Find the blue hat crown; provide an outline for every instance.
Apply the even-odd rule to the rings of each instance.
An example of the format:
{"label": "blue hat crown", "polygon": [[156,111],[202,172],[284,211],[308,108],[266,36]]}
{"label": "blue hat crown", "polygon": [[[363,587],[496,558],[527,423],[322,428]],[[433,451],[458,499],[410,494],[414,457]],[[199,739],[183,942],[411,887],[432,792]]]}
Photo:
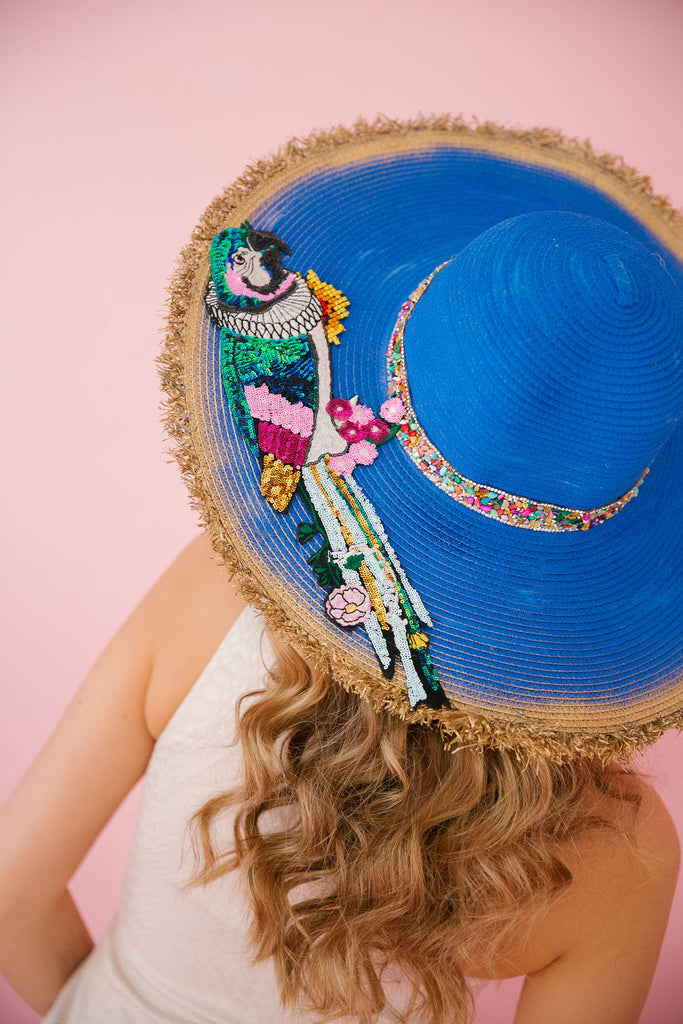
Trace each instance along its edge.
{"label": "blue hat crown", "polygon": [[473,240],[438,273],[412,312],[405,331],[406,366],[413,407],[425,433],[452,465],[469,478],[543,502],[588,509],[613,501],[634,485],[672,433],[683,412],[683,296],[660,258],[620,229],[597,218],[569,212],[537,212],[502,221]]}

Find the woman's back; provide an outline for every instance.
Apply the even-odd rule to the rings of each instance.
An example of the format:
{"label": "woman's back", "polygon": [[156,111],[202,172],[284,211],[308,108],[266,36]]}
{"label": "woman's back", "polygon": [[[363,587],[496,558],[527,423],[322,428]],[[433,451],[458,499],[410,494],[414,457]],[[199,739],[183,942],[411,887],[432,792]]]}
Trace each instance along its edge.
{"label": "woman's back", "polygon": [[[573,882],[546,917],[530,929],[526,924],[490,970],[475,959],[459,962],[468,977],[492,980],[528,975],[516,1018],[517,1024],[534,1024],[548,1021],[551,1005],[555,1022],[636,1020],[629,1009],[639,998],[643,1004],[655,970],[679,870],[680,846],[674,824],[658,794],[637,776],[623,775],[624,788],[643,797],[635,827],[640,860],[621,834],[605,830],[585,833],[569,844],[558,844],[556,853],[573,874]],[[148,692],[146,710],[149,728],[156,736],[165,727],[193,680],[196,665],[207,662],[228,621],[232,621],[236,613],[235,594],[215,565],[208,543],[203,538],[189,547],[178,562],[179,571],[168,596],[168,608],[176,610],[177,624],[159,633],[165,638],[156,663],[164,670],[155,673]],[[591,811],[626,829],[632,819],[633,805],[605,797],[591,798]],[[192,625],[186,629],[190,609],[182,607],[192,588]]]}
{"label": "woman's back", "polygon": [[[116,680],[130,670],[131,645],[137,661],[150,665],[151,677],[135,699],[144,703],[145,732],[158,738],[146,782],[146,801],[120,918],[128,976],[137,970],[140,986],[153,985],[168,1012],[157,1020],[184,1019],[171,1011],[179,992],[195,989],[197,1012],[202,1008],[202,988],[220,999],[242,979],[248,981],[245,998],[258,991],[263,1012],[272,1014],[278,999],[269,964],[254,969],[243,960],[243,969],[223,972],[227,957],[244,957],[247,920],[236,873],[224,875],[214,887],[194,889],[189,903],[170,885],[192,866],[190,857],[181,858],[186,817],[208,797],[234,783],[240,760],[239,748],[226,748],[233,728],[235,695],[256,685],[260,658],[253,632],[247,644],[238,630],[226,635],[245,607],[215,564],[204,538],[192,543],[146,597],[93,671],[101,694],[118,685]],[[504,978],[527,973],[516,1024],[585,1020],[591,1024],[635,1022],[650,985],[665,927],[678,868],[678,845],[675,830],[661,801],[651,789],[642,786],[643,802],[636,832],[651,869],[641,867],[622,838],[607,831],[580,836],[574,847],[557,850],[574,874],[574,882],[541,923],[523,928],[492,966],[461,956],[458,965],[469,977]],[[49,891],[57,892],[69,879],[58,877],[64,862],[77,862],[85,851],[74,848],[81,835],[86,849],[97,824],[89,818],[103,812],[100,787],[98,801],[80,800],[72,810],[72,829],[55,831],[49,855],[40,859],[27,820],[49,821],[50,814],[59,814],[64,788],[59,747],[72,746],[64,731],[72,722],[91,750],[84,753],[96,782],[99,759],[106,760],[107,785],[122,792],[140,757],[136,706],[116,709],[131,739],[119,735],[113,761],[99,732],[104,726],[85,682],[85,700],[78,696],[53,740],[40,757],[16,803],[7,806],[0,858],[22,902],[16,909],[24,923],[33,916],[31,894],[36,893],[37,915]],[[91,972],[95,998],[100,984],[119,984],[115,941],[118,923],[104,944],[85,961],[82,971]],[[627,822],[629,806],[604,799],[601,814],[623,824]],[[88,1016],[59,1017],[70,998],[68,985],[53,1018],[87,1022]],[[3,918],[11,925],[16,900],[2,892]],[[3,954],[10,978],[12,957],[21,954],[15,936],[13,949]],[[258,621],[249,610],[241,622],[253,629]],[[154,1021],[148,1004],[141,1019]],[[211,996],[204,1015],[210,1021]],[[200,935],[198,945],[185,940]]]}
{"label": "woman's back", "polygon": [[[189,597],[196,611],[205,611],[207,632],[202,639],[196,629],[187,637],[163,627],[164,649],[157,664],[167,664],[163,683],[149,689],[148,714],[154,729],[163,724],[146,772],[143,797],[120,908],[104,940],[71,978],[48,1015],[48,1024],[85,1024],[106,1011],[107,1024],[124,1024],[194,1020],[206,1024],[274,1024],[300,1018],[281,1011],[272,963],[252,964],[248,942],[249,913],[238,871],[202,888],[185,889],[194,867],[186,830],[189,819],[209,798],[240,783],[240,747],[233,745],[236,703],[242,694],[265,685],[265,668],[274,658],[260,618],[250,607],[244,607],[215,651],[207,654],[207,665],[179,703],[182,692],[179,652],[172,649],[179,638],[189,663],[201,652],[215,622],[220,631],[236,609],[230,600],[226,607],[213,588],[213,567],[195,544],[191,558],[183,558],[170,575],[172,605],[177,608]],[[228,846],[232,838],[232,815],[221,821],[220,836]],[[400,998],[400,983],[393,993]]]}

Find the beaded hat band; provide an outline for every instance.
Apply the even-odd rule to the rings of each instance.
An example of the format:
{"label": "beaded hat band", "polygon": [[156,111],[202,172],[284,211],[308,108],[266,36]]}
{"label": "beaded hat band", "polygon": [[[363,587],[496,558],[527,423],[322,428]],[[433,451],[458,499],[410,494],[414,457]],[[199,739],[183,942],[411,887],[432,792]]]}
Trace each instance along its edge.
{"label": "beaded hat band", "polygon": [[390,397],[400,399],[405,412],[396,434],[407,453],[429,480],[464,507],[505,524],[532,530],[553,532],[587,530],[606,521],[622,509],[637,494],[649,470],[648,466],[633,487],[619,498],[600,507],[587,510],[564,507],[510,493],[492,485],[477,483],[458,471],[429,439],[419,422],[411,403],[404,347],[404,334],[406,325],[415,306],[438,273],[447,263],[442,263],[422,282],[402,306],[392,336],[387,355]]}
{"label": "beaded hat band", "polygon": [[[219,556],[268,625],[310,659],[328,662],[337,681],[379,709],[438,730],[446,744],[513,748],[533,759],[628,756],[683,720],[683,523],[670,499],[671,483],[683,473],[683,348],[683,221],[639,174],[618,161],[548,130],[512,131],[446,117],[411,123],[362,123],[296,142],[251,169],[209,206],[183,255],[172,285],[167,338],[161,361],[168,428],[195,506]],[[436,267],[443,267],[409,310],[401,305]],[[650,469],[637,501],[632,501],[646,466]]]}

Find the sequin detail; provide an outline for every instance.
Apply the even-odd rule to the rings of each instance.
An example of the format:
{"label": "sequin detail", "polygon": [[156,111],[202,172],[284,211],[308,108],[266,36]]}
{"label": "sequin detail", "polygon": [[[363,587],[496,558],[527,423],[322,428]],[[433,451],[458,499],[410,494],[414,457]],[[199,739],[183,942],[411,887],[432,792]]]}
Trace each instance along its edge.
{"label": "sequin detail", "polygon": [[387,354],[387,362],[389,385],[389,403],[399,398],[405,410],[398,427],[397,436],[408,455],[428,478],[461,505],[504,524],[538,531],[557,532],[587,530],[606,521],[618,512],[636,495],[649,470],[649,466],[630,490],[611,503],[588,510],[565,507],[516,495],[494,486],[475,482],[456,469],[429,439],[419,422],[411,403],[405,359],[404,336],[406,324],[415,306],[439,271],[451,261],[445,261],[424,279],[401,307],[391,338]]}
{"label": "sequin detail", "polygon": [[[338,433],[349,445],[347,452],[330,457],[330,468],[345,476],[350,476],[357,465],[370,465],[377,458],[377,448],[395,435],[399,428],[376,416],[371,408],[357,403],[357,397],[351,400],[333,398],[326,406],[327,413],[333,418]],[[402,403],[397,399],[398,405],[403,410]]]}
{"label": "sequin detail", "polygon": [[355,466],[369,466],[377,457],[379,447],[397,433],[402,406],[399,400],[384,402],[385,418],[357,401],[333,397],[330,345],[338,343],[350,300],[310,269],[306,278],[282,268],[281,255],[291,254],[285,241],[245,223],[239,229],[229,228],[215,236],[210,249],[211,278],[205,294],[206,310],[220,333],[220,364],[225,396],[251,454],[259,459],[261,494],[276,512],[286,514],[296,493],[312,518],[297,525],[296,541],[303,546],[321,540],[306,560],[325,593],[325,615],[344,631],[362,625],[374,649],[384,675],[391,678],[398,658],[405,671],[407,696],[412,707],[425,703],[432,708],[450,706],[429,653],[429,640],[423,629],[432,623],[418,594],[410,585],[378,517],[352,477]]}
{"label": "sequin detail", "polygon": [[[325,456],[318,463],[302,467],[302,483],[307,502],[315,514],[313,524],[300,524],[297,535],[300,542],[307,543],[318,533],[324,537],[323,549],[309,558],[320,583],[333,565],[342,578],[333,584],[335,588],[349,585],[367,594],[371,608],[363,623],[386,677],[393,676],[395,658],[399,657],[405,671],[408,697],[413,708],[423,702],[434,708],[448,706],[448,700],[440,685],[437,673],[429,652],[428,639],[422,628],[432,624],[420,600],[412,601],[414,593],[390,545],[375,511],[350,476],[346,479],[331,468],[331,457]],[[419,633],[416,641],[410,639]]]}
{"label": "sequin detail", "polygon": [[372,610],[371,600],[367,591],[361,586],[349,584],[334,589],[329,593],[325,605],[328,616],[343,628],[351,628],[365,621]]}
{"label": "sequin detail", "polygon": [[349,315],[348,314],[349,301],[343,293],[332,285],[322,281],[311,268],[306,276],[306,283],[313,294],[321,304],[326,333],[329,343],[337,345],[340,343],[339,335],[346,329],[340,322]]}
{"label": "sequin detail", "polygon": [[291,465],[285,464],[269,452],[264,456],[261,474],[261,494],[276,511],[282,512],[287,509],[299,482],[301,473]]}

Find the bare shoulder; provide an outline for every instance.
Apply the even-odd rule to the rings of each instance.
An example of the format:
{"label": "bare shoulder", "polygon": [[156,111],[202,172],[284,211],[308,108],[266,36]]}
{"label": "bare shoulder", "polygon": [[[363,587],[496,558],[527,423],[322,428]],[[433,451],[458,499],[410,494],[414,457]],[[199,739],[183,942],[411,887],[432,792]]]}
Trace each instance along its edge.
{"label": "bare shoulder", "polygon": [[567,894],[564,944],[566,948],[583,946],[592,941],[596,933],[596,915],[603,920],[605,929],[620,933],[642,931],[645,919],[658,902],[657,892],[670,889],[671,880],[677,878],[680,860],[680,844],[675,825],[664,802],[652,785],[638,777],[630,777],[624,784],[641,798],[637,813],[633,804],[608,800],[600,812],[619,826],[627,828],[633,823],[633,841],[611,830],[597,830],[584,833],[562,848],[559,855],[572,872],[573,882]]}
{"label": "bare shoulder", "polygon": [[624,775],[623,788],[641,798],[638,810],[633,803],[605,797],[595,809],[595,813],[627,831],[632,825],[632,840],[609,828],[592,829],[578,835],[569,843],[558,844],[555,853],[571,872],[572,882],[543,918],[529,929],[523,930],[501,954],[493,972],[477,974],[475,963],[473,977],[508,978],[521,975],[540,976],[556,963],[591,952],[598,959],[627,949],[640,950],[640,969],[646,970],[648,947],[653,973],[666,925],[680,864],[680,844],[675,825],[663,800],[650,784],[638,776]]}
{"label": "bare shoulder", "polygon": [[680,860],[680,845],[675,824],[662,798],[648,781],[636,776],[625,776],[624,786],[640,797],[640,805],[636,812],[633,804],[606,799],[600,813],[619,826],[626,828],[633,823],[633,842],[611,830],[589,831],[561,850],[561,858],[572,872],[573,882],[569,892],[574,911],[569,917],[567,945],[584,943],[588,936],[595,933],[595,912],[600,905],[605,909],[605,918],[619,919],[624,911],[645,914],[649,894],[662,887],[668,889],[672,877],[677,878]]}
{"label": "bare shoulder", "polygon": [[245,606],[245,603],[230,580],[227,570],[219,564],[206,536],[202,534],[187,546],[157,583],[148,597],[153,650],[153,668],[146,695],[145,716],[149,732],[156,739],[188,692]]}
{"label": "bare shoulder", "polygon": [[[624,776],[622,782],[625,790],[637,796],[641,802],[637,808],[633,803],[606,798],[597,812],[618,826],[627,830],[632,827],[632,842],[625,836],[611,830],[592,830],[577,837],[572,843],[562,847],[561,858],[572,872],[574,896],[578,903],[583,894],[591,901],[598,896],[620,901],[620,888],[632,890],[634,885],[645,887],[658,884],[662,877],[673,873],[677,876],[680,859],[680,843],[675,824],[661,796],[647,780],[637,776]],[[606,894],[602,888],[604,882],[611,894]]]}
{"label": "bare shoulder", "polygon": [[546,951],[555,955],[536,970],[528,971],[515,1018],[515,1024],[542,1024],[551,1018],[557,1024],[586,1020],[594,1024],[637,1024],[653,979],[670,913],[680,866],[680,845],[674,824],[661,798],[650,785],[641,781],[633,784],[641,790],[642,802],[635,826],[635,844],[610,832],[592,832],[578,838],[561,856],[573,872],[574,880],[544,923]]}

